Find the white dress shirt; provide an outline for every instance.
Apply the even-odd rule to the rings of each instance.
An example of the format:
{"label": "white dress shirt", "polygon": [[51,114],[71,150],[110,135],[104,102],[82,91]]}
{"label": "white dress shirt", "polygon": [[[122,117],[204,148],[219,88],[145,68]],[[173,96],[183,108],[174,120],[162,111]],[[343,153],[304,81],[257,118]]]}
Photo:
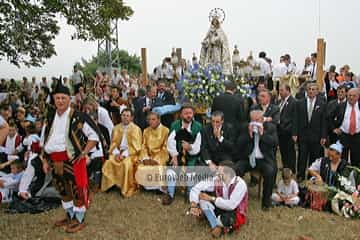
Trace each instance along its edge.
{"label": "white dress shirt", "polygon": [[265,59],[261,58],[260,57],[257,61],[257,63],[260,67],[260,72],[261,72],[260,76],[266,76],[271,74],[271,69],[270,65]]}
{"label": "white dress shirt", "polygon": [[[56,152],[62,152],[66,150],[66,138],[68,133],[67,129],[67,125],[68,125],[70,120],[69,116],[71,108],[69,107],[61,116],[56,113],[55,116],[50,132],[50,135],[47,141],[44,146],[44,149],[46,153],[50,154]],[[96,132],[85,122],[82,130],[86,137],[91,141],[99,141],[99,138]],[[42,135],[41,139],[44,140],[44,138]],[[46,133],[42,130],[42,134]]]}
{"label": "white dress shirt", "polygon": [[[173,157],[178,156],[179,154],[176,148],[176,142],[175,138],[176,134],[176,131],[172,131],[169,136],[168,139],[167,145],[168,151],[172,158]],[[196,155],[200,152],[201,140],[201,136],[200,131],[197,135],[195,140],[193,144],[191,144],[191,149],[188,153],[191,155]],[[192,124],[191,122],[188,126],[187,131],[189,131],[191,134],[191,124]]]}
{"label": "white dress shirt", "polygon": [[[313,98],[311,102],[311,99],[307,97],[307,107],[308,119],[310,122],[313,113],[315,109],[314,109],[315,107],[316,97]],[[310,109],[312,109],[312,112],[311,112],[309,117],[309,113]]]}
{"label": "white dress shirt", "polygon": [[[217,197],[214,203],[216,207],[224,210],[231,211],[235,209],[241,202],[245,196],[247,191],[247,187],[245,181],[241,177],[235,176],[231,181],[229,186],[222,182],[223,197]],[[191,202],[199,203],[199,194],[202,192],[215,192],[215,184],[218,179],[215,177],[212,181],[208,180],[202,181],[197,184],[191,189],[189,197]],[[230,185],[235,183],[236,180],[237,183],[229,198],[229,189]]]}
{"label": "white dress shirt", "polygon": [[284,64],[286,63],[280,63],[276,65],[275,65],[273,69],[273,79],[275,80],[279,80],[280,78],[285,76],[286,74],[287,76],[287,70],[288,70],[286,65]]}
{"label": "white dress shirt", "polygon": [[11,138],[12,137],[8,136],[7,135],[5,147],[7,155],[8,154],[13,154],[15,151],[16,150],[15,143],[17,135],[16,133],[15,136]]}
{"label": "white dress shirt", "polygon": [[311,70],[310,75],[312,80],[316,80],[316,78],[317,72],[316,74],[317,68],[317,64],[316,63],[312,63],[311,66]]}
{"label": "white dress shirt", "polygon": [[[342,132],[349,134],[351,112],[352,110],[352,106],[348,103],[347,102],[345,114],[344,117],[344,119],[340,128]],[[357,102],[354,106],[355,107],[356,121],[356,133],[359,133],[360,131],[360,112],[359,107]]]}
{"label": "white dress shirt", "polygon": [[280,111],[281,113],[283,109],[286,105],[290,96],[291,95],[288,96],[284,99],[282,99],[279,105]]}
{"label": "white dress shirt", "polygon": [[114,125],[111,119],[108,111],[104,108],[100,106],[98,106],[98,120],[99,124],[100,124],[107,128],[107,129],[109,133],[110,139],[112,135],[112,131],[114,127]]}

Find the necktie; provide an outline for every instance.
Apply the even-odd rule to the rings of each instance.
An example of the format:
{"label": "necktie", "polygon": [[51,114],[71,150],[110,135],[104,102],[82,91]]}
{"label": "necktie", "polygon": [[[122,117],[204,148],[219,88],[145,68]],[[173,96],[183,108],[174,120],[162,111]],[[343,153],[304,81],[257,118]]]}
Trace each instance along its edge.
{"label": "necktie", "polygon": [[315,64],[313,64],[313,67],[311,75],[311,79],[313,79],[314,75],[315,68]]}
{"label": "necktie", "polygon": [[251,168],[255,168],[256,166],[256,148],[259,142],[259,134],[256,132],[252,133],[254,134],[254,148],[252,152],[249,156],[249,163],[251,167]]}
{"label": "necktie", "polygon": [[349,133],[351,135],[357,134],[356,133],[356,115],[355,106],[352,106],[352,108],[350,118]]}
{"label": "necktie", "polygon": [[313,109],[313,99],[310,99],[309,97],[309,101],[308,114],[308,121],[311,122],[311,120]]}
{"label": "necktie", "polygon": [[282,100],[282,102],[280,104],[280,111],[281,113],[286,103],[286,100]]}

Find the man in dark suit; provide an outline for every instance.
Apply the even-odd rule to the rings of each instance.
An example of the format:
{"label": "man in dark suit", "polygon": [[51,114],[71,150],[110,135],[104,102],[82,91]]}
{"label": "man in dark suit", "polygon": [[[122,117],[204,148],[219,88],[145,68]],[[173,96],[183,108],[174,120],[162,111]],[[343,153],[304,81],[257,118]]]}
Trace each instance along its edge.
{"label": "man in dark suit", "polygon": [[232,159],[232,155],[234,148],[234,132],[232,128],[229,124],[224,124],[224,115],[221,111],[216,111],[212,113],[211,119],[211,123],[208,124],[202,129],[201,134],[202,143],[201,146],[201,157],[205,164],[209,166],[211,170],[215,170],[217,165],[222,161],[226,159]]}
{"label": "man in dark suit", "polygon": [[[311,84],[316,84],[316,82],[314,81],[308,81],[304,83],[303,86],[300,86],[299,91],[296,93],[295,98],[298,100],[304,100],[302,99],[307,98],[307,93],[308,85]],[[326,96],[324,92],[320,92],[318,87],[316,94],[318,98],[324,102],[327,102]]]}
{"label": "man in dark suit", "polygon": [[322,156],[323,152],[321,147],[325,145],[327,136],[326,117],[326,103],[318,96],[319,88],[316,83],[311,83],[307,85],[307,97],[301,100],[296,103],[296,108],[293,127],[293,141],[298,142],[299,148],[298,165],[297,174],[299,180],[304,180],[308,160],[310,165],[318,158]]}
{"label": "man in dark suit", "polygon": [[246,118],[244,110],[244,106],[242,98],[234,95],[236,89],[236,85],[230,81],[225,81],[225,93],[214,98],[211,110],[212,112],[219,111],[224,112],[224,122],[231,125],[236,133],[238,131],[240,124],[245,124]]}
{"label": "man in dark suit", "polygon": [[147,115],[151,110],[153,106],[157,91],[156,87],[147,86],[146,91],[146,95],[142,97],[139,97],[134,103],[134,122],[143,130],[147,127],[148,127],[147,119]]}
{"label": "man in dark suit", "polygon": [[326,72],[324,79],[325,86],[327,99],[328,102],[332,101],[337,99],[337,89],[339,85],[339,83],[337,79],[338,75],[338,73],[336,73],[336,67],[335,65],[331,65],[328,72]]}
{"label": "man in dark suit", "polygon": [[[153,107],[157,107],[167,105],[175,105],[175,101],[174,97],[171,92],[167,91],[166,88],[166,82],[163,80],[159,80],[157,83],[157,95],[155,99],[155,103],[154,103]],[[161,116],[161,123],[165,126],[169,128],[174,120],[174,118],[173,114],[166,114]]]}
{"label": "man in dark suit", "polygon": [[296,171],[296,157],[295,146],[294,142],[292,138],[292,132],[296,105],[296,101],[291,95],[291,87],[287,84],[282,84],[279,88],[279,94],[281,98],[279,102],[280,114],[280,120],[278,126],[279,147],[283,165],[283,168],[290,168],[294,174]]}
{"label": "man in dark suit", "polygon": [[[270,91],[267,89],[263,89],[258,91],[257,100],[258,104],[252,106],[250,110],[259,110],[263,112],[263,121],[266,122],[273,124],[275,128],[280,120],[280,111],[278,106],[274,104],[271,103],[272,99],[272,95]],[[257,181],[256,177],[251,174],[251,178],[250,187],[257,185],[258,179]],[[277,146],[275,146],[273,150],[275,155],[276,155]],[[275,161],[276,167],[277,165]]]}
{"label": "man in dark suit", "polygon": [[250,112],[250,122],[247,126],[243,127],[239,138],[236,145],[237,146],[235,155],[237,160],[236,165],[236,171],[238,176],[244,176],[245,173],[252,170],[259,170],[264,179],[263,185],[262,210],[268,210],[271,206],[271,196],[273,187],[275,183],[275,178],[277,171],[274,149],[278,144],[278,140],[276,132],[276,126],[268,122],[263,122],[263,113],[259,110],[254,110]]}
{"label": "man in dark suit", "polygon": [[[337,88],[336,93],[337,99],[331,100],[327,105],[327,122],[330,123],[333,121],[332,116],[335,116],[337,108],[338,105],[344,102],[346,102],[347,88],[343,85],[341,85]],[[333,129],[331,128],[331,124],[328,124],[328,129],[329,143],[330,145],[337,142],[339,140],[337,134],[333,132]]]}
{"label": "man in dark suit", "polygon": [[347,102],[339,104],[334,112],[332,127],[334,133],[338,135],[341,143],[344,147],[344,152],[343,150],[344,157],[347,161],[350,153],[351,165],[355,166],[360,167],[360,109],[359,98],[360,94],[359,92],[359,88],[353,88],[348,91]]}
{"label": "man in dark suit", "polygon": [[261,90],[258,94],[258,104],[251,107],[251,110],[259,110],[263,112],[264,122],[269,122],[275,125],[276,126],[280,120],[280,112],[279,107],[274,104],[271,103],[271,101],[272,95],[270,91],[266,89],[267,90]]}

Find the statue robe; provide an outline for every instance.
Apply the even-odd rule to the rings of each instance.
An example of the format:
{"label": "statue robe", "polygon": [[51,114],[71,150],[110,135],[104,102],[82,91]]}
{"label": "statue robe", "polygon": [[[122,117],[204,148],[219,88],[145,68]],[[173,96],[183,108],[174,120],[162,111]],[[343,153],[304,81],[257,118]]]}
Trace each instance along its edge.
{"label": "statue robe", "polygon": [[200,56],[200,65],[205,67],[208,65],[214,65],[219,64],[222,66],[222,70],[223,74],[227,75],[231,75],[231,59],[230,54],[227,37],[221,27],[217,27],[211,26],[205,38],[202,43],[202,46]]}
{"label": "statue robe", "polygon": [[138,189],[138,185],[135,179],[135,174],[140,152],[141,151],[142,139],[141,129],[136,125],[134,123],[130,123],[127,128],[126,133],[127,146],[128,156],[119,162],[115,160],[115,156],[113,153],[114,149],[118,148],[119,150],[122,142],[124,132],[124,128],[122,124],[116,125],[113,130],[112,141],[109,151],[110,155],[109,160],[105,161],[102,171],[103,173],[101,190],[104,191],[115,185],[121,189],[121,192],[124,197],[130,197],[136,193]]}

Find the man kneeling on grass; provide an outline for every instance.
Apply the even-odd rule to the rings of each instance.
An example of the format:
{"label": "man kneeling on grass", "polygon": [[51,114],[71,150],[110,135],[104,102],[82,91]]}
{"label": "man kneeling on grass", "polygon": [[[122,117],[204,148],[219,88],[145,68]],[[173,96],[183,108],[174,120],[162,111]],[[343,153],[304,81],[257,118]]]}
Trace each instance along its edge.
{"label": "man kneeling on grass", "polygon": [[204,215],[208,221],[211,227],[211,235],[214,237],[219,237],[223,234],[237,230],[245,223],[248,203],[248,195],[246,183],[243,179],[235,174],[234,170],[234,166],[232,162],[228,160],[220,162],[218,169],[218,173],[216,177],[202,181],[195,185],[190,192],[191,214],[197,217]]}

